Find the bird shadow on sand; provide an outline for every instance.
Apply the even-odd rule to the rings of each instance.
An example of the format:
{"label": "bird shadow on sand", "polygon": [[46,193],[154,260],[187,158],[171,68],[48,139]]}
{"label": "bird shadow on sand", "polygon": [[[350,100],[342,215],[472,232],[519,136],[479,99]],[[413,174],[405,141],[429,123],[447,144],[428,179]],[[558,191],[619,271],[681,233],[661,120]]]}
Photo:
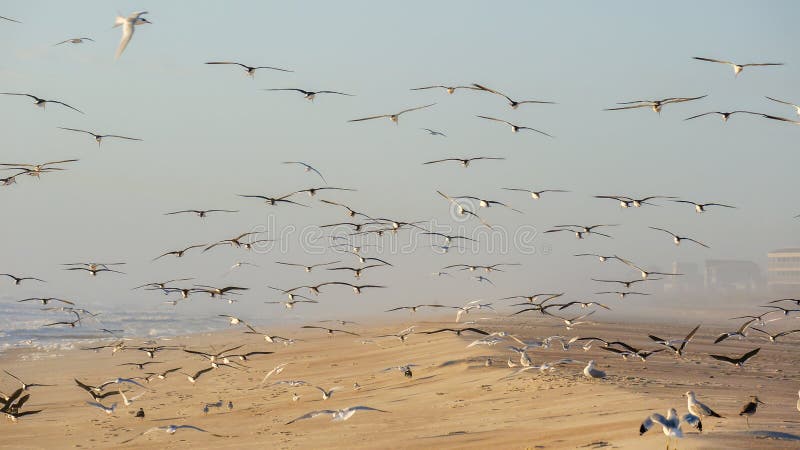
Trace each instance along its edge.
{"label": "bird shadow on sand", "polygon": [[742,433],[753,436],[762,439],[771,439],[793,441],[800,441],[800,435],[793,434],[789,433],[772,431],[764,430],[756,430],[752,431],[746,431]]}

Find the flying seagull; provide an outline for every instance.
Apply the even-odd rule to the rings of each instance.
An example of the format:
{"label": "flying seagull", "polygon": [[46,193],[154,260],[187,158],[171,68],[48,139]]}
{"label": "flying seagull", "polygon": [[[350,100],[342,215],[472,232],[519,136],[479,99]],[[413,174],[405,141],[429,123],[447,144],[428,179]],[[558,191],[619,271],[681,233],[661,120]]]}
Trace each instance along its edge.
{"label": "flying seagull", "polygon": [[763,115],[765,114],[742,110],[735,110],[727,112],[717,111],[713,111],[700,114],[689,117],[683,120],[689,120],[709,115],[716,114],[721,116],[723,122],[727,122],[730,117],[734,114],[739,113],[743,113],[755,115]]}
{"label": "flying seagull", "polygon": [[509,125],[511,128],[512,132],[517,133],[521,130],[530,130],[552,138],[553,136],[547,133],[530,127],[517,125],[512,123],[505,120],[490,117],[486,116],[478,115],[476,117],[497,122],[503,123]]}
{"label": "flying seagull", "polygon": [[283,162],[283,164],[291,164],[300,165],[304,167],[305,172],[312,172],[316,173],[327,185],[327,182],[322,174],[316,169],[310,165],[304,162],[298,161],[285,161],[287,162]]}
{"label": "flying seagull", "polygon": [[461,89],[478,90],[477,88],[469,86],[454,86],[436,85],[427,86],[416,88],[412,88],[409,90],[415,91],[420,90],[439,89],[443,89],[449,94],[453,94],[456,90]]}
{"label": "flying seagull", "polygon": [[702,95],[704,96],[692,97],[685,97],[669,98],[653,100],[640,100],[616,103],[623,106],[603,109],[607,111],[632,109],[645,107],[649,107],[655,112],[660,114],[663,107],[668,104],[692,101],[704,98],[708,95]]}
{"label": "flying seagull", "polygon": [[94,40],[90,38],[86,37],[80,37],[76,38],[71,38],[60,42],[56,44],[53,45],[56,46],[67,43],[76,44],[80,44],[85,42],[83,41],[89,41],[94,42]]}
{"label": "flying seagull", "polygon": [[107,138],[118,138],[128,140],[138,141],[142,141],[142,139],[110,134],[104,135],[94,133],[89,131],[71,128],[59,127],[60,129],[65,130],[84,133],[93,136],[95,140],[99,147],[100,147],[102,139]]}
{"label": "flying seagull", "polygon": [[141,16],[148,13],[147,11],[137,12],[132,14],[127,17],[117,16],[113,27],[123,26],[121,40],[115,55],[115,59],[118,59],[124,51],[129,43],[134,33],[136,25],[145,24],[151,24],[151,22]]}
{"label": "flying seagull", "polygon": [[736,207],[728,205],[717,203],[699,203],[691,201],[681,200],[670,200],[674,202],[681,203],[690,204],[694,206],[697,213],[701,213],[706,212],[706,208],[712,206],[722,207],[727,208],[731,208],[735,209]]}
{"label": "flying seagull", "polygon": [[685,237],[680,236],[674,233],[662,228],[654,227],[649,227],[651,229],[664,232],[672,236],[674,244],[677,246],[683,241],[689,241],[699,245],[706,248],[710,248],[709,246],[701,242],[691,238]]}
{"label": "flying seagull", "polygon": [[512,99],[506,95],[500,92],[486,87],[476,83],[473,83],[473,87],[478,90],[489,92],[503,97],[509,102],[509,106],[513,109],[517,109],[520,105],[525,104],[554,104],[554,102],[534,100],[530,100],[516,101]]}
{"label": "flying seagull", "polygon": [[0,273],[0,276],[5,276],[10,278],[14,280],[14,285],[21,285],[22,282],[26,280],[30,280],[34,281],[45,282],[44,280],[34,277],[20,277],[10,274],[4,273]]}
{"label": "flying seagull", "polygon": [[366,406],[354,406],[337,410],[322,410],[310,412],[292,420],[285,424],[288,425],[301,420],[313,418],[322,415],[329,415],[332,417],[332,421],[345,421],[352,417],[357,411],[366,411],[389,412],[386,411]]}
{"label": "flying seagull", "polygon": [[443,133],[432,129],[426,128],[421,128],[422,130],[427,131],[430,135],[435,136],[447,137],[446,134]]}
{"label": "flying seagull", "polygon": [[486,157],[480,156],[482,157],[458,158],[447,158],[443,159],[424,162],[423,165],[427,165],[451,161],[459,162],[465,168],[469,167],[469,166],[472,161],[483,160],[505,160],[505,157]]}
{"label": "flying seagull", "polygon": [[268,91],[294,91],[303,94],[305,99],[313,102],[317,94],[333,94],[345,96],[353,96],[353,94],[349,94],[341,92],[335,91],[326,90],[314,91],[310,91],[297,88],[282,88],[278,89],[262,89]]}
{"label": "flying seagull", "polygon": [[190,209],[188,210],[183,210],[165,213],[164,215],[173,215],[185,213],[192,213],[196,214],[199,218],[204,218],[210,213],[219,212],[236,213],[240,211],[236,210],[216,209],[201,210]]}
{"label": "flying seagull", "polygon": [[722,355],[717,355],[711,354],[709,356],[717,360],[730,363],[738,367],[743,367],[744,363],[760,351],[760,347],[745,353],[739,357],[730,357]]}
{"label": "flying seagull", "polygon": [[399,124],[399,116],[405,113],[418,110],[424,109],[435,105],[436,103],[426,105],[403,110],[397,113],[391,114],[386,114],[356,119],[349,120],[348,122],[357,122],[364,121],[381,118],[388,118],[396,124]]}
{"label": "flying seagull", "polygon": [[10,93],[4,92],[0,94],[5,95],[26,96],[32,98],[34,101],[34,105],[45,109],[46,104],[49,103],[59,104],[69,108],[83,114],[83,112],[67,104],[60,101],[43,99],[31,94],[23,93]]}
{"label": "flying seagull", "polygon": [[290,72],[294,72],[291,70],[268,66],[260,66],[252,67],[241,63],[230,61],[215,61],[213,62],[207,62],[204,64],[213,65],[237,65],[242,67],[245,71],[246,75],[252,78],[255,74],[256,70],[261,69],[268,69],[277,71]]}
{"label": "flying seagull", "polygon": [[745,67],[768,66],[778,66],[785,65],[782,63],[755,63],[739,64],[732,62],[728,61],[709,58],[701,57],[693,57],[693,59],[702,61],[725,64],[733,67],[735,77],[739,75]]}
{"label": "flying seagull", "polygon": [[569,192],[569,191],[557,189],[551,189],[539,190],[539,191],[527,189],[517,188],[502,188],[503,190],[514,191],[526,192],[530,194],[532,199],[536,200],[540,199],[542,194],[550,192]]}

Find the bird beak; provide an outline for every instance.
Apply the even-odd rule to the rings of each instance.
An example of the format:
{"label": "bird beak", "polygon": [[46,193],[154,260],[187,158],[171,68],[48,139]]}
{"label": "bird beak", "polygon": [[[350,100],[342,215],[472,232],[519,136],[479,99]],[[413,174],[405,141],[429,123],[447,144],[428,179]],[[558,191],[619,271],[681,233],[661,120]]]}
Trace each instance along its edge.
{"label": "bird beak", "polygon": [[758,399],[756,399],[756,403],[757,402],[763,405],[765,405],[767,404]]}

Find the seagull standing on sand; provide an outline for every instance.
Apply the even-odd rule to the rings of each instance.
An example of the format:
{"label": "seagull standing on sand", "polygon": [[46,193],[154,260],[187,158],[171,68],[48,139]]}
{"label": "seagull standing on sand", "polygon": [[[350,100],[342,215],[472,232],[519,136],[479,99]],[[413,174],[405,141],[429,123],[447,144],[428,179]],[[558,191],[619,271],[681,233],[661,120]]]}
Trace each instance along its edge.
{"label": "seagull standing on sand", "polygon": [[595,368],[595,360],[590,360],[586,366],[583,371],[585,377],[592,379],[606,379],[606,374],[605,372]]}
{"label": "seagull standing on sand", "polygon": [[706,405],[698,401],[693,391],[688,391],[684,394],[687,398],[688,406],[688,411],[692,414],[699,417],[701,419],[707,416],[712,417],[722,418],[723,417]]}

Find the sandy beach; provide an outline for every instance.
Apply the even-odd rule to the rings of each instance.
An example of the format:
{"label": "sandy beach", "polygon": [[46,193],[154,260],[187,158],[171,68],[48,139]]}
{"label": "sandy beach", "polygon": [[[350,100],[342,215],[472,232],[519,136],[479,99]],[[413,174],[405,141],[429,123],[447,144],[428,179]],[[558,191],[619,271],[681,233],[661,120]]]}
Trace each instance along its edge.
{"label": "sandy beach", "polygon": [[[129,397],[145,391],[145,395],[126,408],[118,395],[102,401],[107,406],[118,400],[118,409],[111,415],[85,404],[92,399],[72,379],[94,386],[114,377],[133,377],[177,367],[191,374],[210,365],[204,358],[177,350],[159,352],[151,361],[144,352],[131,349],[140,341],[127,341],[128,350],[122,352],[74,350],[42,352],[22,349],[3,354],[0,365],[26,381],[57,386],[32,388],[26,409],[43,409],[42,413],[4,424],[2,448],[391,448],[664,448],[665,438],[658,426],[640,438],[638,426],[652,411],[664,414],[670,406],[686,413],[685,390],[695,390],[699,398],[726,418],[706,418],[702,434],[684,424],[685,437],[677,443],[681,449],[760,448],[797,448],[800,431],[800,413],[796,408],[798,382],[796,340],[760,344],[732,339],[713,346],[713,338],[723,328],[702,326],[682,360],[665,352],[650,358],[645,368],[641,361],[626,361],[595,346],[585,352],[577,343],[565,352],[557,342],[550,348],[527,351],[535,364],[569,358],[584,362],[594,358],[609,377],[605,380],[586,380],[582,374],[583,364],[567,364],[549,372],[529,371],[513,377],[506,361],[519,359],[507,346],[515,343],[509,340],[494,345],[466,347],[474,338],[447,333],[427,335],[418,332],[455,325],[450,318],[445,322],[427,321],[422,316],[364,325],[330,326],[358,333],[361,337],[339,334],[331,338],[322,330],[274,329],[269,332],[298,339],[294,345],[268,344],[260,336],[244,334],[243,326],[234,326],[228,331],[162,340],[158,343],[202,351],[243,345],[242,351],[274,351],[269,355],[255,355],[239,370],[221,367],[202,375],[193,386],[178,371],[145,384],[147,391],[130,384],[123,387]],[[595,323],[567,334],[621,339],[631,345],[653,347],[646,334],[677,334],[667,325]],[[494,319],[473,325],[489,331],[504,331],[526,339],[565,333],[551,321]],[[387,412],[359,411],[346,422],[333,422],[326,416],[285,424],[311,411],[359,405],[380,409]],[[763,350],[741,369],[709,359],[707,353],[740,354],[759,344]],[[765,403],[751,419],[750,429],[737,412],[755,393]],[[326,388],[343,387],[327,400],[312,386],[273,385],[281,380],[301,380]],[[145,430],[170,424],[198,426],[209,433],[184,429],[171,436],[161,431],[141,435]],[[405,343],[396,338],[374,338],[412,325],[416,327]],[[382,372],[385,368],[415,363],[411,379],[397,370]],[[260,384],[267,371],[286,361],[286,369]],[[6,394],[17,388],[14,380],[5,375],[0,385]],[[158,361],[143,370],[120,363]],[[223,405],[203,413],[203,405],[221,400]],[[144,420],[133,417],[140,406],[146,413]],[[693,327],[680,325],[680,335]],[[785,432],[784,439],[767,438]]]}

